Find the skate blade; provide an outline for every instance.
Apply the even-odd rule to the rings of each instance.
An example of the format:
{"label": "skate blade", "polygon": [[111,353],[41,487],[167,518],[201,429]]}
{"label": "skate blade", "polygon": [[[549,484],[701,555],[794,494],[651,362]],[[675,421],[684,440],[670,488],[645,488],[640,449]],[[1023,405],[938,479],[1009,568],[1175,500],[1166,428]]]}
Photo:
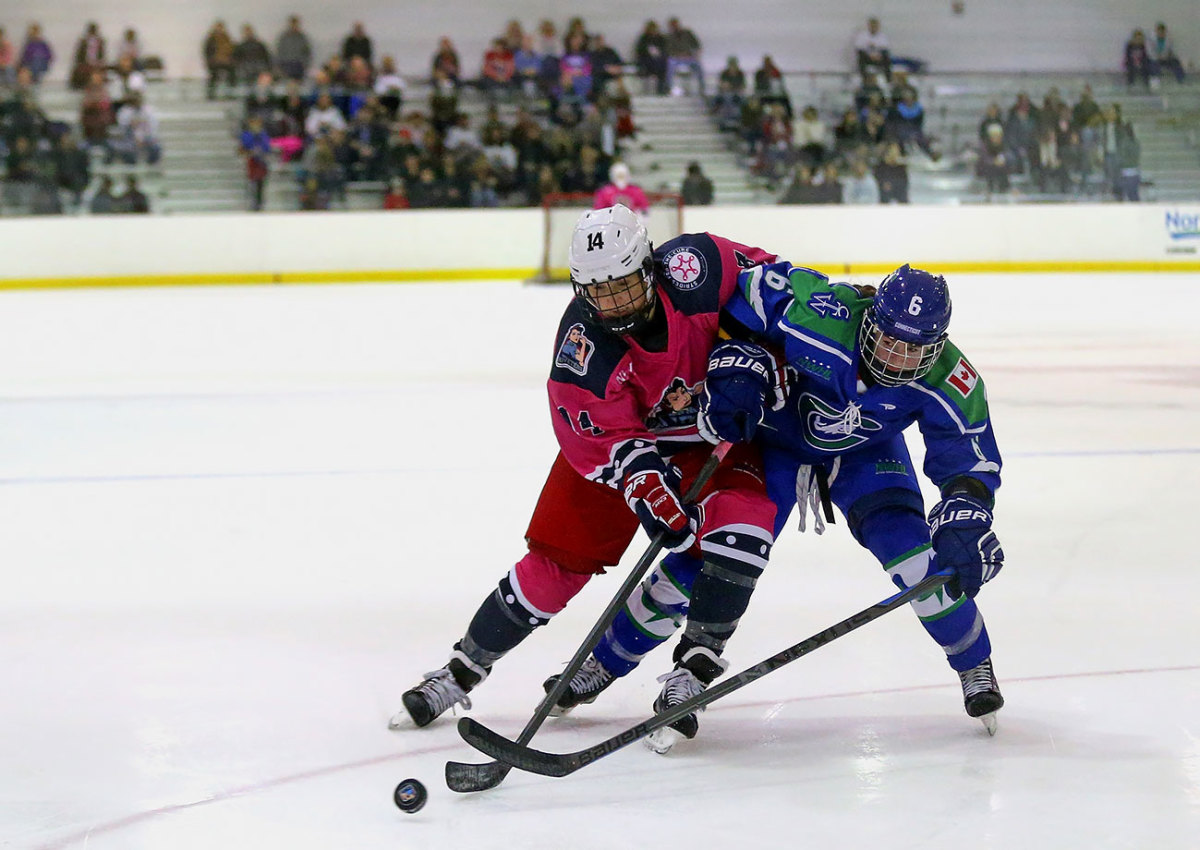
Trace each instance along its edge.
{"label": "skate blade", "polygon": [[660,755],[664,755],[670,752],[674,745],[686,737],[671,727],[667,726],[656,730],[648,735],[644,740],[645,745],[654,752]]}
{"label": "skate blade", "polygon": [[406,710],[402,709],[390,718],[388,722],[388,729],[392,731],[410,727],[416,728],[414,723],[411,719]]}
{"label": "skate blade", "polygon": [[992,712],[987,714],[983,715],[978,718],[985,728],[990,736],[995,736],[998,726],[996,712]]}

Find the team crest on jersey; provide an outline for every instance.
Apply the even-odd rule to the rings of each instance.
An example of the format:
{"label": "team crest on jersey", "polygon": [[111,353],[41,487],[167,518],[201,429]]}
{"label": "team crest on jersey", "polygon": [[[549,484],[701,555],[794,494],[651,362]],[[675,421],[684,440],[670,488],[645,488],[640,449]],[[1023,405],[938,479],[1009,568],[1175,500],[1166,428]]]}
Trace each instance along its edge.
{"label": "team crest on jersey", "polygon": [[947,379],[947,383],[960,393],[964,398],[970,395],[978,382],[978,374],[974,369],[965,359],[960,357]]}
{"label": "team crest on jersey", "polygon": [[862,414],[859,406],[851,402],[841,411],[821,399],[809,393],[802,393],[797,404],[803,427],[804,440],[819,451],[841,452],[866,442],[883,427],[879,422]]}
{"label": "team crest on jersey", "polygon": [[675,377],[663,393],[659,401],[651,411],[646,421],[649,430],[658,431],[690,427],[695,425],[698,409],[698,399],[703,386],[703,380],[690,386],[683,378]]}
{"label": "team crest on jersey", "polygon": [[586,337],[583,324],[575,323],[568,330],[560,346],[555,361],[555,365],[581,376],[586,374],[590,359],[595,349],[594,344]]}
{"label": "team crest on jersey", "polygon": [[680,290],[688,291],[699,287],[706,276],[706,261],[703,255],[689,247],[681,247],[672,251],[664,258],[663,263],[668,275]]}
{"label": "team crest on jersey", "polygon": [[808,308],[822,317],[843,321],[848,321],[851,317],[851,313],[848,307],[842,303],[832,293],[814,293],[807,303]]}

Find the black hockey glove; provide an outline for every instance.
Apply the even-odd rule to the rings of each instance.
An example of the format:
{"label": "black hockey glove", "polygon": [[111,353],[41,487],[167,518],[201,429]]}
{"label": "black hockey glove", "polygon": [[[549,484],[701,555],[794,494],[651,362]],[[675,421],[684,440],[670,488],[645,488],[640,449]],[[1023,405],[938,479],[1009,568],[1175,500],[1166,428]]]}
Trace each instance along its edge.
{"label": "black hockey glove", "polygon": [[963,594],[973,599],[984,584],[996,575],[1003,566],[1004,553],[995,534],[991,531],[992,513],[981,501],[967,494],[955,493],[933,507],[928,517],[937,564],[940,569],[951,569],[956,574],[946,585],[950,597],[956,599]]}
{"label": "black hockey glove", "polygon": [[704,388],[700,397],[697,425],[700,435],[710,443],[750,441],[764,417],[767,403],[775,410],[783,403],[783,392],[780,371],[774,357],[762,346],[744,341],[727,341],[717,345],[710,355]]}

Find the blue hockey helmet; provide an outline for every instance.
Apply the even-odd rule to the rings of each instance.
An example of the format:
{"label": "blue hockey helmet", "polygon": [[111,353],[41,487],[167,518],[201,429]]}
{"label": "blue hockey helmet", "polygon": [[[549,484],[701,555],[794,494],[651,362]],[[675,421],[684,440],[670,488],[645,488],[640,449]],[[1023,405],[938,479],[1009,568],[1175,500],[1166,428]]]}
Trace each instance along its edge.
{"label": "blue hockey helmet", "polygon": [[899,386],[921,378],[928,373],[940,355],[946,340],[951,311],[951,302],[945,278],[906,264],[884,278],[879,286],[872,303],[866,310],[859,334],[859,343],[864,365],[873,379],[882,386]]}

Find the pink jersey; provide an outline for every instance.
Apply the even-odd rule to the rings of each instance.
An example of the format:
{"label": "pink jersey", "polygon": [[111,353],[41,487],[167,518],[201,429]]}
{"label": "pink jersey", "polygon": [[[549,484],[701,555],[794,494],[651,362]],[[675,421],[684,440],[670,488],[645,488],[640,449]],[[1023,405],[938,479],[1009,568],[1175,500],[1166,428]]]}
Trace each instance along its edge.
{"label": "pink jersey", "polygon": [[734,293],[738,274],[744,268],[775,260],[775,255],[705,233],[686,234],[663,244],[654,251],[657,297],[667,325],[667,341],[664,351],[647,351],[630,337],[612,334],[591,323],[579,298],[572,301],[560,324],[548,388],[555,432],[565,459],[584,477],[620,489],[627,463],[647,451],[658,451],[665,456],[701,441],[696,428],[697,401],[706,373],[708,356],[717,339],[721,309]]}
{"label": "pink jersey", "polygon": [[622,204],[640,215],[646,215],[649,211],[649,203],[643,190],[635,184],[629,184],[622,190],[612,183],[602,186],[595,194],[593,209],[599,209],[612,206],[618,203]]}

